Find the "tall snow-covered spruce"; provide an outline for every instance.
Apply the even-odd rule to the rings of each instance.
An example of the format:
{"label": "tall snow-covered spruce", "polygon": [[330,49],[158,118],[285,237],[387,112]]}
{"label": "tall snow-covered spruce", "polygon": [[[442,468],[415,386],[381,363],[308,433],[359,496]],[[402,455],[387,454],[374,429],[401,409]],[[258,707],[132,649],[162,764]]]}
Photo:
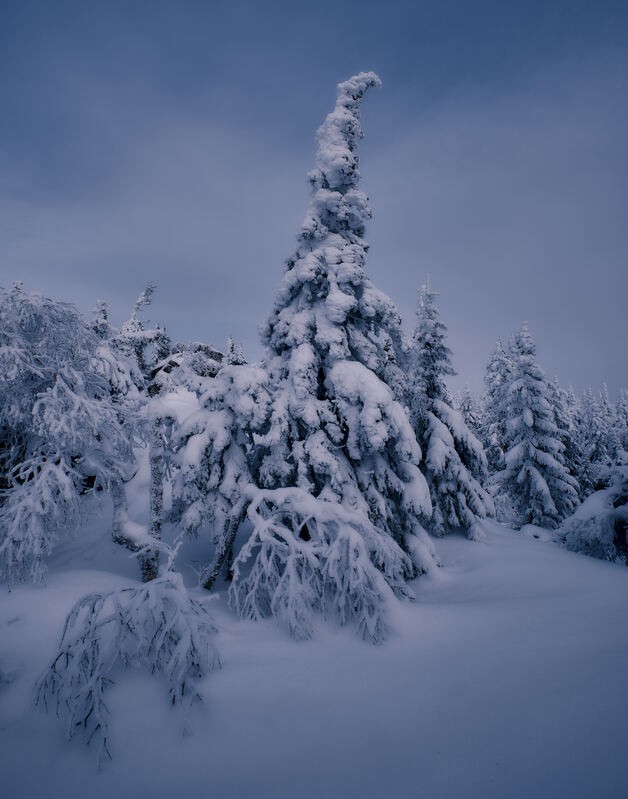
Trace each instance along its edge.
{"label": "tall snow-covered spruce", "polygon": [[261,331],[268,352],[271,394],[267,432],[259,440],[258,492],[254,494],[247,514],[254,525],[251,536],[236,558],[230,599],[243,615],[253,618],[273,614],[285,620],[296,638],[311,635],[313,613],[354,625],[364,637],[378,642],[386,635],[385,608],[391,590],[400,597],[409,593],[405,582],[434,563],[431,545],[420,522],[431,514],[429,492],[418,465],[422,456],[408,418],[386,381],[396,371],[395,354],[400,336],[400,320],[392,301],[374,287],[363,271],[368,247],[364,239],[365,224],[371,215],[366,195],[359,189],[357,144],[362,135],[358,105],[369,88],[381,85],[375,73],[360,73],[339,85],[336,105],[319,130],[316,167],[309,175],[313,196],[299,235],[296,252],[287,262],[272,313]]}
{"label": "tall snow-covered spruce", "polygon": [[425,450],[423,469],[429,486],[433,508],[433,515],[430,525],[434,533],[441,536],[452,529],[463,528],[471,538],[481,535],[478,520],[493,514],[492,500],[479,482],[486,477],[486,459],[481,443],[469,429],[459,411],[453,408],[452,400],[444,381],[446,376],[455,374],[450,361],[451,352],[445,343],[446,327],[440,319],[434,300],[435,294],[428,285],[422,285],[417,310],[417,323],[409,355],[409,405],[412,421],[418,440]]}

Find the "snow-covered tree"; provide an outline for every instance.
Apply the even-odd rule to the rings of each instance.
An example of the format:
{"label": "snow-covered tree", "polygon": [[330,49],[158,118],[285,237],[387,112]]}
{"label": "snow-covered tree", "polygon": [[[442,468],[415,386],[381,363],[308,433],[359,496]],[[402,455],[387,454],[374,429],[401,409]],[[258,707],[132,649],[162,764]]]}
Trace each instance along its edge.
{"label": "snow-covered tree", "polygon": [[[252,538],[235,560],[231,599],[245,616],[280,614],[279,607],[295,609],[288,623],[296,636],[309,634],[308,616],[317,609],[325,615],[334,607],[341,621],[355,623],[364,634],[379,640],[383,631],[384,595],[391,589],[403,594],[403,582],[431,564],[431,547],[420,521],[430,516],[429,493],[418,466],[421,454],[407,416],[388,385],[400,371],[395,360],[401,338],[400,320],[392,301],[375,288],[363,272],[368,248],[364,238],[365,224],[371,214],[366,196],[359,189],[357,142],[362,135],[358,105],[369,88],[380,84],[374,73],[362,73],[339,85],[336,107],[319,130],[316,168],[309,175],[313,196],[298,238],[297,250],[288,261],[271,316],[262,328],[272,386],[268,432],[259,438],[260,463],[256,481],[262,492],[248,508],[253,525]],[[374,598],[365,623],[363,596]],[[309,580],[309,569],[330,578]],[[346,516],[352,523],[339,522]]]}
{"label": "snow-covered tree", "polygon": [[457,408],[461,415],[464,422],[476,438],[480,439],[482,426],[482,410],[478,402],[471,392],[469,386],[465,385],[457,401]]}
{"label": "snow-covered tree", "polygon": [[509,521],[519,526],[529,523],[553,529],[578,506],[578,484],[565,466],[564,451],[550,398],[550,391],[542,370],[536,362],[536,348],[525,323],[513,339],[510,354],[513,366],[504,396],[505,438],[505,468],[495,476],[499,496],[508,500],[511,511]]}
{"label": "snow-covered tree", "polygon": [[595,490],[601,490],[609,485],[611,465],[618,463],[621,450],[621,425],[616,415],[616,410],[610,402],[606,385],[604,385],[596,397],[589,388],[583,392],[580,413],[580,429],[579,433],[580,445],[583,450],[585,483]]}
{"label": "snow-covered tree", "polygon": [[583,456],[579,444],[577,413],[577,400],[573,388],[567,391],[562,388],[557,377],[549,385],[550,390],[549,399],[554,411],[554,420],[559,432],[559,438],[564,447],[563,456],[565,466],[577,483],[578,499],[582,500],[586,494],[580,483],[580,476],[583,470]]}
{"label": "snow-covered tree", "polygon": [[178,469],[173,485],[172,520],[188,533],[196,533],[205,524],[211,525],[211,537],[215,545],[214,559],[201,571],[199,583],[209,590],[224,568],[229,566],[235,537],[247,511],[255,481],[256,463],[255,438],[266,431],[269,409],[268,376],[263,368],[239,364],[225,364],[207,384],[199,402],[200,408],[175,427],[173,441]]}
{"label": "snow-covered tree", "polygon": [[504,452],[505,426],[507,414],[507,399],[504,395],[512,372],[512,361],[499,339],[494,351],[491,355],[486,370],[484,381],[486,389],[483,398],[483,420],[481,432],[481,439],[483,443],[487,459],[489,474],[493,474],[504,468]]}
{"label": "snow-covered tree", "polygon": [[481,443],[466,425],[460,412],[453,408],[453,402],[445,383],[445,377],[455,374],[451,362],[451,351],[445,342],[447,328],[440,319],[439,312],[434,302],[435,294],[428,285],[422,285],[420,292],[417,314],[417,325],[413,336],[408,379],[410,416],[419,442],[425,451],[425,460],[422,467],[429,486],[434,515],[429,525],[435,534],[442,535],[451,529],[462,528],[472,537],[479,534],[478,520],[493,514],[492,500],[479,482],[486,478],[486,460]]}
{"label": "snow-covered tree", "polygon": [[11,582],[28,576],[37,581],[45,574],[44,560],[57,539],[76,527],[80,516],[80,495],[109,487],[124,475],[132,458],[130,447],[110,392],[115,370],[106,349],[73,307],[24,290],[17,283],[11,290],[0,290],[0,473],[2,477],[0,500],[0,560],[3,572]]}
{"label": "snow-covered tree", "polygon": [[618,462],[618,456],[621,449],[621,424],[617,414],[616,407],[611,401],[609,396],[607,383],[603,383],[598,398],[598,416],[600,420],[600,431],[603,441],[603,445],[606,451],[609,465],[616,465]]}
{"label": "snow-covered tree", "polygon": [[621,388],[617,402],[616,409],[616,416],[618,424],[619,434],[619,443],[623,453],[628,453],[628,390],[624,388]]}

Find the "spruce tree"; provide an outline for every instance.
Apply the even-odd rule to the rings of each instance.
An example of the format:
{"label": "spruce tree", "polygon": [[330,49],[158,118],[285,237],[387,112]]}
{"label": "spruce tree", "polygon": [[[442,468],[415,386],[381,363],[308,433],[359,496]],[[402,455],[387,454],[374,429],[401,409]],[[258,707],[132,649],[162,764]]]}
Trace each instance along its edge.
{"label": "spruce tree", "polygon": [[463,420],[471,432],[480,440],[482,425],[482,411],[476,399],[472,394],[468,385],[465,386],[459,397],[457,408],[461,415]]}
{"label": "spruce tree", "polygon": [[560,432],[555,423],[555,413],[550,400],[550,390],[545,380],[543,371],[536,362],[536,348],[525,323],[512,340],[510,355],[513,366],[503,399],[505,423],[505,468],[495,476],[500,498],[508,501],[511,511],[509,521],[518,526],[528,523],[553,529],[576,508],[578,502],[578,484],[565,465],[563,444],[560,439]]}
{"label": "spruce tree", "polygon": [[580,476],[583,471],[583,456],[579,444],[577,425],[577,401],[573,390],[565,391],[560,385],[559,381],[556,376],[550,385],[550,399],[554,412],[554,419],[559,432],[559,436],[564,448],[563,456],[566,468],[578,484],[577,488],[579,501],[583,499],[585,494],[580,482]]}
{"label": "spruce tree", "polygon": [[504,393],[512,371],[512,362],[499,339],[487,365],[484,381],[486,389],[483,398],[484,413],[481,434],[481,438],[486,454],[489,474],[494,474],[504,468],[505,419],[507,412],[507,404],[505,400]]}
{"label": "spruce tree", "polygon": [[336,105],[319,130],[316,166],[309,176],[313,196],[292,257],[288,259],[272,313],[262,329],[272,388],[268,433],[260,438],[259,494],[248,510],[254,526],[252,536],[235,560],[231,599],[244,615],[254,617],[271,613],[285,618],[295,636],[310,635],[312,609],[355,626],[364,637],[379,641],[385,633],[384,604],[389,589],[401,595],[407,593],[405,581],[432,564],[431,546],[420,522],[430,516],[429,492],[418,466],[422,455],[407,417],[388,384],[399,371],[396,359],[401,334],[399,317],[391,300],[375,288],[364,272],[367,250],[364,227],[371,214],[365,194],[359,190],[357,144],[362,135],[358,105],[368,89],[381,83],[374,73],[361,73],[339,85]]}
{"label": "spruce tree", "polygon": [[621,387],[616,406],[616,415],[618,422],[620,447],[622,451],[621,459],[625,462],[628,457],[628,390]]}
{"label": "spruce tree", "polygon": [[422,469],[429,485],[433,511],[430,527],[436,535],[443,535],[451,529],[463,528],[471,538],[479,534],[477,521],[493,513],[492,501],[480,483],[486,476],[486,461],[482,445],[465,423],[460,412],[453,408],[453,402],[445,383],[445,377],[455,374],[451,362],[451,351],[445,342],[447,329],[440,319],[439,312],[434,302],[435,294],[427,284],[421,287],[417,313],[417,325],[413,336],[410,360],[409,383],[410,388],[409,405],[412,422],[420,445],[424,448],[425,460]]}
{"label": "spruce tree", "polygon": [[199,584],[209,590],[224,570],[229,578],[234,541],[255,491],[256,440],[267,428],[269,410],[268,375],[262,367],[229,362],[229,347],[225,361],[213,379],[206,381],[205,390],[199,398],[200,408],[175,427],[172,438],[178,470],[173,481],[171,519],[189,534],[197,534],[203,525],[210,525],[210,536],[215,548],[212,560],[200,570]]}
{"label": "spruce tree", "polygon": [[611,467],[620,460],[621,442],[621,427],[614,408],[610,402],[605,384],[596,397],[590,389],[585,390],[582,397],[580,427],[580,439],[584,457],[584,471],[590,490],[601,490],[607,487],[611,478]]}

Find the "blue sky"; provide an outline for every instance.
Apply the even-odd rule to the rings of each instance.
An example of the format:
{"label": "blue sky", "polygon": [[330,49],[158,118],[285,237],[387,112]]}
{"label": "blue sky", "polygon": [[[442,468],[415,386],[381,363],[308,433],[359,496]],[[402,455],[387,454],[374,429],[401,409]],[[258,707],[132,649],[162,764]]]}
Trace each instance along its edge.
{"label": "blue sky", "polygon": [[371,245],[368,274],[395,300],[410,330],[418,286],[430,275],[449,334],[460,387],[465,381],[479,391],[485,363],[497,337],[505,338],[527,319],[545,371],[578,389],[607,380],[613,393],[628,383],[626,313],[628,237],[628,5],[618,2],[447,2],[159,2],[43,2],[0,0],[0,284],[23,279],[27,288],[72,301],[87,313],[99,298],[108,301],[114,321],[120,322],[147,281],[159,284],[151,319],[165,323],[173,338],[207,340],[220,347],[229,334],[242,341],[251,359],[261,356],[256,327],[269,312],[285,258],[289,255],[307,203],[306,174],[313,164],[315,130],[333,105],[336,83],[359,70],[377,70],[385,85],[364,100],[361,172],[375,214],[366,235]]}

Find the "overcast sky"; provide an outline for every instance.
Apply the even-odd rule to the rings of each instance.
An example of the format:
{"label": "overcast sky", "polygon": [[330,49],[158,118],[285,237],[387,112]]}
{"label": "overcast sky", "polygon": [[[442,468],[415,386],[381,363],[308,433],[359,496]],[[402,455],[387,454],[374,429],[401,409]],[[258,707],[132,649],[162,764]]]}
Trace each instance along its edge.
{"label": "overcast sky", "polygon": [[74,302],[87,314],[99,298],[108,302],[114,323],[121,322],[148,280],[159,286],[149,318],[164,323],[174,340],[205,340],[221,347],[229,334],[243,343],[251,360],[262,356],[256,328],[267,314],[307,204],[306,173],[313,165],[315,131],[333,105],[336,83],[361,70],[376,70],[385,84],[364,99],[361,173],[375,213],[366,235],[372,246],[367,270],[375,283],[392,297],[411,330],[418,287],[430,274],[459,374],[453,386],[481,390],[485,364],[497,338],[505,339],[527,320],[544,370],[579,389],[607,381],[613,394],[628,383],[627,327],[628,257],[628,3],[537,0],[314,1],[128,2],[0,0],[0,285],[23,279],[26,288]]}

